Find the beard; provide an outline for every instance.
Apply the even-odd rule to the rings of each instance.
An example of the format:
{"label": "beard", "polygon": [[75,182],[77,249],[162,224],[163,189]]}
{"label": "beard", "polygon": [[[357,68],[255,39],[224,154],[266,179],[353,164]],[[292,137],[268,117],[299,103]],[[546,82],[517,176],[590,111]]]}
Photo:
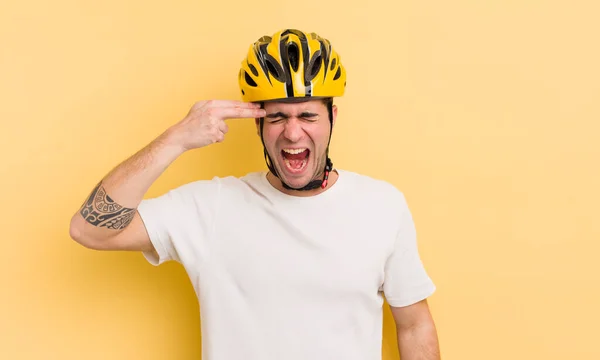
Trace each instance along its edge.
{"label": "beard", "polygon": [[[327,157],[327,149],[316,155],[310,151],[305,160],[288,160],[281,149],[275,157],[268,151],[269,160],[272,164],[271,171],[281,182],[284,188],[295,190],[309,190],[320,186],[324,177]],[[302,166],[301,161],[306,161],[306,165]]]}

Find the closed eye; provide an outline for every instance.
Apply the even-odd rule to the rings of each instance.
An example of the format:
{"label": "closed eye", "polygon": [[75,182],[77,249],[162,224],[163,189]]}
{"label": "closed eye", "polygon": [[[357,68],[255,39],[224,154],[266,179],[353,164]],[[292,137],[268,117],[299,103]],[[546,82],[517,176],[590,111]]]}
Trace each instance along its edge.
{"label": "closed eye", "polygon": [[281,121],[287,118],[287,115],[281,112],[276,112],[278,113],[268,114],[266,116],[266,120],[267,118],[270,123],[276,123]]}
{"label": "closed eye", "polygon": [[[277,123],[286,120],[290,117],[289,115],[282,112],[276,112],[278,113],[267,114],[265,118],[266,118],[269,123]],[[315,122],[319,119],[319,115],[314,113],[308,112],[302,112],[297,118],[302,119],[309,122]]]}
{"label": "closed eye", "polygon": [[318,120],[319,119],[319,115],[314,113],[307,112],[303,112],[300,116],[300,118],[302,118],[310,122],[313,122]]}

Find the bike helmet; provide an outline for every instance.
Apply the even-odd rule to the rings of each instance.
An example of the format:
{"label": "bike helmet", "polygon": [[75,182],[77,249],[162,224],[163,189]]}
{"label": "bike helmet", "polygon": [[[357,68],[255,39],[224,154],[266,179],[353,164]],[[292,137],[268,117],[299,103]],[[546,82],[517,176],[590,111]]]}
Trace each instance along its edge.
{"label": "bike helmet", "polygon": [[313,33],[307,33],[293,29],[287,29],[278,32],[272,36],[264,36],[250,46],[247,56],[242,63],[239,75],[239,81],[243,101],[252,102],[261,102],[291,98],[326,98],[343,96],[346,83],[346,72],[340,61],[340,57],[333,49],[329,41]]}

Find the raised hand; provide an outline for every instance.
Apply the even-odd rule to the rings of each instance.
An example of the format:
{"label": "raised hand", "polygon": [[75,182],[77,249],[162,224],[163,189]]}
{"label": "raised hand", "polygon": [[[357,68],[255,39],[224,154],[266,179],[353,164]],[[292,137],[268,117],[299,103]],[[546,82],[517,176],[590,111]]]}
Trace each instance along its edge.
{"label": "raised hand", "polygon": [[184,150],[189,150],[203,147],[218,142],[222,142],[229,129],[225,119],[257,118],[265,116],[265,110],[260,108],[259,104],[250,103],[230,100],[211,100],[207,101],[201,101],[194,104],[184,119],[173,126],[172,131],[176,132],[181,145]]}

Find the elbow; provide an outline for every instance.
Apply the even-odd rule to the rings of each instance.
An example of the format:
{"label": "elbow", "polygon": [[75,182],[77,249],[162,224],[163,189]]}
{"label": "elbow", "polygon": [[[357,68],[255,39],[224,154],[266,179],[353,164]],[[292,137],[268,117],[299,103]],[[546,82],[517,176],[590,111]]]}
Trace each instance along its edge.
{"label": "elbow", "polygon": [[72,218],[70,223],[69,230],[69,235],[72,240],[86,248],[96,250],[98,246],[94,246],[94,242],[87,238],[84,233],[83,229],[84,221],[79,214],[75,214]]}
{"label": "elbow", "polygon": [[78,214],[74,214],[76,215],[73,215],[70,222],[69,231],[69,235],[71,239],[78,243],[81,243],[82,231],[80,226],[78,225],[82,222],[78,218]]}

